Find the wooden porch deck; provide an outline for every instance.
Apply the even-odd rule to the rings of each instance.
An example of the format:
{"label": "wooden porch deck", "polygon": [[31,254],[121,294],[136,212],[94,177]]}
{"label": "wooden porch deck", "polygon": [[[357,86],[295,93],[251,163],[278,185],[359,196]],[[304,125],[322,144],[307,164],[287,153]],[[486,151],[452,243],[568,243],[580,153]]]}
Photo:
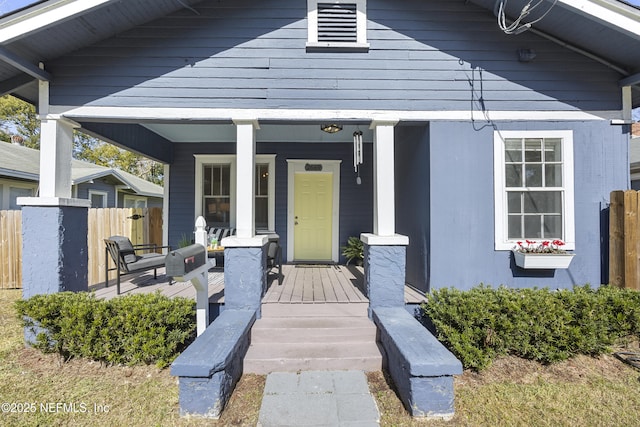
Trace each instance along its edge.
{"label": "wooden porch deck", "polygon": [[[282,266],[283,276],[282,285],[277,278],[277,269],[272,269],[268,275],[267,291],[262,300],[263,304],[311,304],[334,303],[363,303],[368,301],[364,291],[364,273],[362,267],[338,265],[297,265],[287,264]],[[152,272],[144,272],[137,275],[125,276],[126,280],[121,281],[121,295],[159,292],[169,297],[195,298],[195,290],[190,282],[177,282],[169,285],[164,269],[158,269],[158,278],[154,280]],[[208,281],[209,285],[209,303],[224,303],[224,272],[220,269],[216,268],[209,271]],[[117,296],[115,282],[113,280],[108,288],[101,284],[90,287],[95,293],[97,298],[111,299]],[[418,303],[424,301],[424,295],[409,287],[405,287],[405,303]]]}

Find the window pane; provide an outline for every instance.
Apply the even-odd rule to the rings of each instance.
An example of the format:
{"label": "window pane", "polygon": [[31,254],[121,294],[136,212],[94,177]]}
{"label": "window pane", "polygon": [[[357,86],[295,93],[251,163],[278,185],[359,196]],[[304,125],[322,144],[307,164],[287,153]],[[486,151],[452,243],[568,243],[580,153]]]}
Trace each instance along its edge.
{"label": "window pane", "polygon": [[542,215],[527,215],[524,217],[525,237],[533,239],[537,238],[542,238],[541,228],[541,223]]}
{"label": "window pane", "polygon": [[230,165],[223,165],[225,166],[221,166],[221,191],[220,195],[225,195],[229,196],[230,194]]}
{"label": "window pane", "polygon": [[222,194],[221,189],[221,177],[220,179],[221,171],[221,167],[219,166],[216,166],[212,167],[212,188],[211,195],[220,195]]}
{"label": "window pane", "polygon": [[519,239],[523,238],[522,229],[522,216],[518,215],[508,215],[508,239]]}
{"label": "window pane", "polygon": [[561,199],[562,201],[561,192],[539,191],[541,192],[528,192],[524,194],[524,213],[549,213],[562,214]]}
{"label": "window pane", "polygon": [[204,216],[207,222],[207,225],[215,227],[229,227],[230,221],[230,201],[229,197],[204,197]]}
{"label": "window pane", "polygon": [[507,192],[508,202],[508,213],[521,213],[522,211],[521,201],[523,192]]}
{"label": "window pane", "polygon": [[521,139],[505,139],[505,158],[507,162],[522,162],[522,154]]}
{"label": "window pane", "polygon": [[268,197],[256,197],[255,204],[255,228],[258,229],[264,229],[264,230],[268,229]]}
{"label": "window pane", "polygon": [[561,154],[561,138],[549,138],[545,140],[545,162],[558,162],[562,161]]}
{"label": "window pane", "polygon": [[[104,202],[105,196],[101,194],[91,194],[90,199],[92,208],[101,208],[105,207],[105,203]],[[125,207],[129,207],[127,205],[127,201],[125,198]]]}
{"label": "window pane", "polygon": [[552,164],[554,165],[547,164],[545,167],[545,187],[562,187],[562,166],[559,164]]}
{"label": "window pane", "polygon": [[518,164],[508,164],[505,166],[506,180],[506,187],[522,187],[522,165]]}
{"label": "window pane", "polygon": [[560,215],[546,215],[544,218],[544,238],[562,238],[562,219]]}
{"label": "window pane", "polygon": [[542,139],[525,139],[525,162],[542,162]]}
{"label": "window pane", "polygon": [[256,195],[268,195],[268,165],[264,164],[259,164],[261,165],[256,165]]}
{"label": "window pane", "polygon": [[212,180],[213,168],[210,166],[204,166],[203,177],[203,194],[206,196],[213,195],[212,188]]}
{"label": "window pane", "polygon": [[536,164],[532,165],[527,163],[525,166],[525,177],[526,175],[525,184],[526,187],[542,187],[542,164]]}

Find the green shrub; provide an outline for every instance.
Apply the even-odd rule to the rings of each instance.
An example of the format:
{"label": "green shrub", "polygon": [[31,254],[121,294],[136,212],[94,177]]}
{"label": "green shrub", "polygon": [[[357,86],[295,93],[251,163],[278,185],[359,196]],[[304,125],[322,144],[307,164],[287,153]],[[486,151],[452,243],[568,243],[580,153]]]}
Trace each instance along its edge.
{"label": "green shrub", "polygon": [[56,352],[67,358],[82,357],[114,364],[147,364],[154,363],[161,367],[167,366],[195,337],[195,302],[185,298],[170,299],[157,293],[125,296],[106,301],[97,299],[92,293],[61,292],[56,294],[40,295],[16,302],[16,308],[25,325],[36,337],[35,347],[46,352]]}
{"label": "green shrub", "polygon": [[452,289],[439,289],[427,295],[427,302],[422,306],[424,315],[435,325],[438,338],[461,360],[465,368],[480,370],[487,367],[497,355],[510,354],[544,363],[560,361],[578,354],[596,355],[604,352],[618,339],[631,335],[640,335],[640,293],[604,286],[594,290],[587,285],[567,290],[493,288],[481,285],[468,291]]}

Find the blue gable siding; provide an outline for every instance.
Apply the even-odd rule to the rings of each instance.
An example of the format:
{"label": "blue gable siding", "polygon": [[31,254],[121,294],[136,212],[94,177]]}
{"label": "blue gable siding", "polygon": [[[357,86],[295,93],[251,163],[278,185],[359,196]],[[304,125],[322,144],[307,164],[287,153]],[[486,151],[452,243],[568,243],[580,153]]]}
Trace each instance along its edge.
{"label": "blue gable siding", "polygon": [[[326,144],[306,143],[258,143],[256,150],[258,154],[276,154],[275,167],[276,190],[275,199],[275,231],[279,234],[283,252],[283,260],[287,257],[287,234],[288,172],[287,159],[305,159],[342,160],[340,168],[340,215],[339,244],[344,246],[349,236],[358,236],[364,232],[370,232],[373,227],[373,193],[372,144],[365,144],[364,153],[364,162],[360,170],[362,185],[356,185],[356,177],[352,165],[352,155],[353,147],[351,143],[330,143]],[[200,144],[179,144],[179,149],[175,150],[175,161],[171,166],[170,175],[169,244],[175,246],[183,234],[192,237],[196,215],[194,208],[195,191],[194,187],[195,165],[194,154],[235,154],[235,143],[202,143]]]}
{"label": "blue gable siding", "polygon": [[493,127],[475,128],[472,123],[452,122],[432,122],[430,126],[430,180],[431,197],[430,204],[429,285],[430,289],[453,286],[466,290],[482,282],[497,286],[501,284],[518,287],[533,286],[565,287],[587,283],[597,285],[606,280],[606,272],[601,271],[602,255],[607,253],[606,234],[601,242],[602,217],[608,203],[610,191],[628,187],[628,172],[625,167],[628,136],[624,127],[611,126],[605,122],[541,123],[496,123],[499,130],[551,130],[572,129],[574,134],[576,256],[568,270],[557,270],[553,273],[525,273],[512,265],[510,251],[494,251],[493,133]]}
{"label": "blue gable siding", "polygon": [[[618,110],[621,104],[617,82],[619,75],[603,65],[530,33],[509,37],[499,30],[491,13],[474,5],[441,0],[368,0],[368,40],[371,47],[368,52],[307,52],[305,46],[307,34],[306,2],[289,0],[241,1],[203,1],[196,6],[199,14],[183,10],[48,63],[46,68],[56,77],[51,86],[50,103],[60,105],[84,105],[144,107],[277,108],[420,110],[463,110],[486,108],[492,110]],[[531,63],[517,62],[517,49],[534,49],[538,57]]]}
{"label": "blue gable siding", "polygon": [[89,199],[89,190],[94,190],[107,193],[107,207],[116,207],[116,191],[113,184],[110,184],[104,181],[106,180],[102,179],[94,179],[92,183],[84,183],[78,184],[77,189],[77,197],[81,199]]}

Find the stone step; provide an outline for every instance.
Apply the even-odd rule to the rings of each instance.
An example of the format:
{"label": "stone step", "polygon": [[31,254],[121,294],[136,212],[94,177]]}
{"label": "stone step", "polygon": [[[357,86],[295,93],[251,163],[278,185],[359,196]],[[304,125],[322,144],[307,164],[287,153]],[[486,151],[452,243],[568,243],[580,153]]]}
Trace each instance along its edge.
{"label": "stone step", "polygon": [[346,342],[376,342],[376,328],[372,321],[366,317],[290,317],[266,318],[262,317],[252,326],[251,337],[252,343],[266,342],[271,343],[313,343]]}
{"label": "stone step", "polygon": [[322,303],[314,304],[310,303],[290,304],[270,303],[262,304],[261,309],[263,318],[270,317],[316,317],[320,316],[324,317],[339,316],[368,317],[368,302],[363,303]]}
{"label": "stone step", "polygon": [[307,343],[303,344],[297,343],[252,343],[244,359],[243,372],[264,375],[273,372],[292,372],[312,370],[352,370],[377,371],[382,369],[382,356],[380,350],[375,342],[359,342],[357,343]]}

